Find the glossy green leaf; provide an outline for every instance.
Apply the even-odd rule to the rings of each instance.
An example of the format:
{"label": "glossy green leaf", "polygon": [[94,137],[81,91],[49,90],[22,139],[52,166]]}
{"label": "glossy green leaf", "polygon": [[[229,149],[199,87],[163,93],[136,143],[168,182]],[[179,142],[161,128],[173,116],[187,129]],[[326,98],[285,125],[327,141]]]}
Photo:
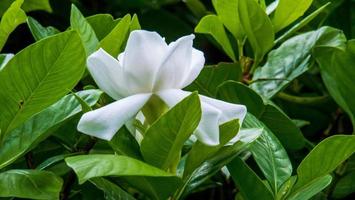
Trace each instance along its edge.
{"label": "glossy green leaf", "polygon": [[233,180],[242,194],[244,200],[251,200],[258,199],[261,197],[265,200],[274,200],[273,195],[272,193],[264,183],[251,168],[249,168],[247,164],[239,158],[237,156],[234,160],[227,165],[228,170],[232,176]]}
{"label": "glossy green leaf", "polygon": [[17,26],[25,22],[27,17],[25,13],[21,8],[22,4],[23,4],[24,0],[16,0],[16,1],[12,3],[10,7],[9,7],[1,18],[0,27],[0,51],[1,51],[5,44],[10,34],[14,31]]}
{"label": "glossy green leaf", "polygon": [[199,98],[197,93],[194,93],[184,99],[153,123],[147,131],[141,143],[141,152],[146,162],[150,164],[165,170],[169,169],[175,165],[176,161],[180,156],[182,148],[184,144],[196,129],[201,119],[201,108]]}
{"label": "glossy green leaf", "polygon": [[140,151],[140,147],[138,143],[126,127],[122,127],[114,137],[109,142],[110,145],[115,152],[119,154],[128,156],[137,159],[142,160],[142,156]]}
{"label": "glossy green leaf", "polygon": [[106,35],[110,33],[120,20],[121,19],[114,19],[112,15],[108,14],[95,14],[97,15],[90,16],[86,18],[87,22],[91,25],[92,29],[94,30],[96,35],[99,40],[102,40]]}
{"label": "glossy green leaf", "polygon": [[131,20],[131,16],[128,14],[124,16],[112,30],[112,31],[103,38],[100,42],[100,46],[107,52],[112,55],[112,56],[117,57],[124,47],[124,44],[128,36],[130,28]]}
{"label": "glossy green leaf", "polygon": [[307,71],[314,61],[311,56],[312,49],[318,46],[328,46],[343,49],[346,39],[343,33],[337,29],[329,27],[323,27],[317,30],[298,35],[286,41],[278,48],[269,53],[267,61],[263,67],[257,69],[254,74],[251,87],[260,94],[268,98],[272,97],[288,85],[292,81]]}
{"label": "glossy green leaf", "polygon": [[307,200],[309,199],[320,192],[330,184],[332,180],[332,176],[330,175],[324,175],[326,176],[319,177],[310,181],[310,182],[302,187],[297,189],[297,190],[292,192],[287,198],[289,200]]}
{"label": "glossy green leaf", "polygon": [[49,12],[52,12],[52,9],[50,4],[50,0],[25,0],[23,6],[22,6],[24,11],[28,12],[32,11],[41,10]]}
{"label": "glossy green leaf", "polygon": [[284,146],[288,149],[295,150],[303,148],[305,144],[305,139],[302,134],[300,130],[296,125],[282,110],[272,103],[265,100],[250,88],[241,83],[236,82],[232,81],[228,81],[219,87],[218,92],[218,96],[223,100],[233,103],[241,104],[246,105],[249,112],[255,116],[261,121],[274,133]]}
{"label": "glossy green leaf", "polygon": [[324,176],[332,172],[339,165],[351,156],[355,151],[355,135],[336,135],[328,138],[319,143],[301,162],[297,169],[298,179],[294,188],[296,190],[301,187],[309,183],[313,180]]}
{"label": "glossy green leaf", "polygon": [[51,172],[32,170],[11,170],[0,173],[0,197],[14,197],[36,199],[41,199],[45,200],[50,199],[59,199],[59,193],[60,193],[63,181],[61,179]]}
{"label": "glossy green leaf", "polygon": [[70,20],[71,28],[79,33],[80,36],[84,45],[87,55],[89,55],[93,53],[97,48],[99,44],[99,42],[94,31],[91,26],[79,10],[74,4],[72,4],[71,11]]}
{"label": "glossy green leaf", "polygon": [[233,35],[238,41],[243,41],[245,34],[242,27],[240,20],[239,22],[238,4],[238,0],[213,0],[212,2],[215,9],[220,20],[224,25]]}
{"label": "glossy green leaf", "polygon": [[[37,144],[45,139],[49,136],[50,130],[81,111],[81,107],[80,104],[72,94],[71,94],[64,97],[54,104],[37,114],[9,133],[4,139],[4,141],[0,149],[0,169],[12,163],[18,158],[23,155],[31,149]],[[98,100],[102,92],[98,90],[87,90],[76,93],[77,95],[84,99],[91,106],[95,104]]]}
{"label": "glossy green leaf", "polygon": [[238,81],[242,79],[242,73],[241,66],[237,63],[225,63],[223,62],[216,65],[207,66],[203,68],[201,72],[195,81],[186,88],[191,91],[195,91],[198,90],[200,94],[206,95],[211,97],[215,97],[217,92],[218,86],[224,82],[230,80],[236,80]]}
{"label": "glossy green leaf", "polygon": [[85,51],[82,45],[79,35],[74,31],[69,31],[47,38],[27,47],[12,58],[4,69],[0,71],[0,104],[8,106],[0,108],[1,129],[3,135],[17,127],[32,116],[57,101],[76,85],[83,73],[85,68]]}
{"label": "glossy green leaf", "polygon": [[220,135],[220,144],[215,146],[209,146],[201,142],[197,141],[194,143],[192,147],[187,156],[185,164],[184,173],[184,177],[191,174],[195,169],[205,161],[213,156],[225,145],[233,138],[238,134],[240,128],[239,124],[239,120],[232,120],[230,121],[225,123],[221,125],[220,125],[219,129]]}
{"label": "glossy green leaf", "polygon": [[231,44],[224,27],[218,16],[214,15],[208,15],[204,17],[203,17],[195,28],[195,32],[197,33],[208,34],[212,36],[217,42],[223,50],[228,56],[231,60],[236,61],[236,57]]}
{"label": "glossy green leaf", "polygon": [[274,43],[274,35],[273,26],[270,20],[264,10],[260,7],[256,1],[252,0],[239,0],[238,5],[239,19],[250,43],[254,52],[255,64],[259,63],[267,52],[273,47]]}
{"label": "glossy green leaf", "polygon": [[98,177],[109,176],[137,176],[160,177],[170,177],[174,175],[161,170],[157,168],[135,159],[125,156],[116,155],[100,154],[92,154],[90,155],[83,155],[66,158],[65,160],[68,166],[72,168],[78,176],[79,182],[81,184],[88,180],[92,178]]}
{"label": "glossy green leaf", "polygon": [[121,188],[117,185],[103,178],[94,178],[89,181],[93,184],[98,188],[103,191],[105,195],[104,198],[107,200],[135,200],[135,198]]}
{"label": "glossy green leaf", "polygon": [[253,155],[255,160],[266,178],[269,182],[275,194],[277,193],[282,184],[288,180],[291,176],[292,172],[292,166],[286,151],[278,140],[268,128],[261,122],[252,115],[248,114],[245,119],[244,126],[250,128],[262,128],[263,131],[260,137],[251,145],[250,150]]}
{"label": "glossy green leaf", "polygon": [[276,8],[274,16],[272,21],[274,26],[275,32],[277,32],[282,29],[289,25],[303,15],[308,9],[311,5],[313,0],[302,0],[298,1],[290,0],[279,0],[277,8]]}
{"label": "glossy green leaf", "polygon": [[335,187],[332,193],[332,197],[338,199],[344,198],[352,193],[354,193],[355,191],[355,171],[352,171],[339,179],[335,186]]}
{"label": "glossy green leaf", "polygon": [[350,97],[349,95],[354,94],[355,90],[354,86],[355,82],[354,78],[355,74],[354,65],[355,67],[355,40],[351,40],[348,43],[347,51],[343,51],[335,48],[328,48],[324,47],[316,48],[314,52],[316,59],[319,64],[323,81],[328,90],[330,94],[334,99],[340,106],[350,117],[354,127],[355,127],[355,99]]}
{"label": "glossy green leaf", "polygon": [[51,26],[47,27],[43,27],[40,23],[33,18],[32,17],[28,17],[27,20],[27,24],[32,34],[32,35],[36,41],[38,41],[40,40],[56,34],[59,33],[59,30]]}

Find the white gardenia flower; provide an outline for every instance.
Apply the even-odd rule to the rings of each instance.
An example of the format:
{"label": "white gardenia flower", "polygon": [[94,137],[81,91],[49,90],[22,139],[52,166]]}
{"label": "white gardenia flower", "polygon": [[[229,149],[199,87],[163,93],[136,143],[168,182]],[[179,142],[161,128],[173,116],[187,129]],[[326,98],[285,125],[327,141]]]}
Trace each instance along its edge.
{"label": "white gardenia flower", "polygon": [[[194,81],[202,70],[205,60],[204,56],[202,52],[192,47],[194,35],[185,36],[168,45],[162,37],[158,33],[141,30],[131,32],[129,37],[125,51],[119,55],[117,60],[102,49],[100,49],[87,58],[87,66],[93,78],[99,87],[116,101],[99,109],[85,113],[80,120],[78,126],[79,131],[92,136],[107,140],[111,140],[115,134],[126,122],[135,117],[150,98],[154,94],[161,98],[169,107],[172,107],[192,92],[181,90]],[[201,102],[202,115],[200,123],[195,133],[196,138],[207,145],[219,145],[219,125],[233,119],[238,119],[242,122],[246,114],[246,107],[242,105],[233,104],[199,95]]]}

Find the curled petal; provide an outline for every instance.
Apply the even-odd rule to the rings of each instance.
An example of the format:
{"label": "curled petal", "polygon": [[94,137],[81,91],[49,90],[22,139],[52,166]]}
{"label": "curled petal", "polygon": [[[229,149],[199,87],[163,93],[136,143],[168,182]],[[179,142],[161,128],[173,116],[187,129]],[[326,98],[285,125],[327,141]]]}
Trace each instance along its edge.
{"label": "curled petal", "polygon": [[2,62],[0,59],[0,71],[14,56],[14,54],[4,54],[0,56],[4,56]]}
{"label": "curled petal", "polygon": [[138,112],[144,105],[149,99],[151,96],[151,94],[139,94],[130,96],[117,101],[96,110],[85,113],[80,120],[77,128],[80,132],[96,137],[107,140],[111,140],[117,131],[130,119],[135,116]]}
{"label": "curled petal", "polygon": [[245,143],[251,143],[249,142],[253,141],[259,137],[262,133],[264,129],[260,128],[252,128],[250,129],[241,129],[238,134],[227,143],[226,146],[232,145],[239,141]]}
{"label": "curled petal", "polygon": [[193,82],[198,76],[203,68],[205,61],[204,53],[196,49],[193,49],[192,51],[192,55],[191,62],[187,75],[183,80],[180,87],[183,88],[187,86]]}
{"label": "curled petal", "polygon": [[123,64],[124,71],[126,78],[127,82],[127,86],[131,93],[137,93],[148,92],[152,91],[155,78],[158,71],[160,65],[165,55],[168,50],[168,46],[163,39],[158,33],[140,30],[138,31],[134,31],[130,34],[124,54],[120,55],[119,58]]}
{"label": "curled petal", "polygon": [[157,91],[167,89],[181,89],[181,80],[185,80],[190,70],[190,66],[192,55],[192,47],[194,35],[189,35],[181,38],[176,41],[169,44],[169,49],[166,54],[161,63],[154,85],[154,90]]}
{"label": "curled petal", "polygon": [[93,78],[99,87],[105,92],[113,98],[117,100],[127,95],[127,91],[125,87],[125,81],[123,75],[123,70],[121,66],[118,61],[102,49],[95,52],[88,57],[87,62],[88,69]]}

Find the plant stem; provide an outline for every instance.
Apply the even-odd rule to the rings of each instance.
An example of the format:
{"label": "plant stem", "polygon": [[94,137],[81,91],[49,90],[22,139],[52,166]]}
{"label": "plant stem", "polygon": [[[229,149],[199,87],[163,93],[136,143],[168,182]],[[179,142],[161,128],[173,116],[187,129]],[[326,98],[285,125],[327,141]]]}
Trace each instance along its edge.
{"label": "plant stem", "polygon": [[322,96],[308,97],[301,97],[288,94],[281,92],[276,96],[284,100],[295,103],[305,105],[313,105],[325,103],[329,101],[330,99],[331,98],[327,95]]}

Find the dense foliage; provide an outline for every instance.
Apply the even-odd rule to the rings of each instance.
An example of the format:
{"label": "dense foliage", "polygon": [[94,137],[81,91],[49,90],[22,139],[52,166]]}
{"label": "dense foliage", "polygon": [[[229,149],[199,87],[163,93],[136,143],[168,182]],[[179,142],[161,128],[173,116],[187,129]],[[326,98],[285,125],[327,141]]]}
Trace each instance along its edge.
{"label": "dense foliage", "polygon": [[[355,0],[116,0],[0,0],[0,199],[130,199],[215,199],[262,200],[352,199],[355,192],[355,98],[355,13]],[[132,68],[135,63],[152,66],[145,62],[155,58],[161,63],[160,70]],[[167,45],[168,57],[160,57],[154,46],[158,44]],[[114,63],[123,70],[105,68],[107,63]],[[152,86],[146,84],[148,79],[157,79]],[[113,107],[126,99],[125,104]],[[182,53],[174,53],[188,49]]]}

